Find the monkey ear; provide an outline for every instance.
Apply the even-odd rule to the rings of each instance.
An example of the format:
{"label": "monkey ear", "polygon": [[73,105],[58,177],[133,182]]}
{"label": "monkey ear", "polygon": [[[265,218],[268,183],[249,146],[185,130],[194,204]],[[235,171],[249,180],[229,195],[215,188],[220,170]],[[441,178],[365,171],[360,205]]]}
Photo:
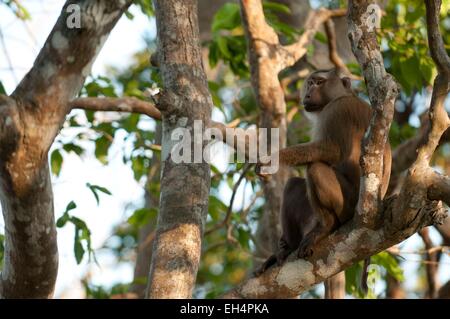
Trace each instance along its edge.
{"label": "monkey ear", "polygon": [[343,77],[342,80],[342,82],[345,88],[350,89],[351,89],[351,79],[347,77]]}

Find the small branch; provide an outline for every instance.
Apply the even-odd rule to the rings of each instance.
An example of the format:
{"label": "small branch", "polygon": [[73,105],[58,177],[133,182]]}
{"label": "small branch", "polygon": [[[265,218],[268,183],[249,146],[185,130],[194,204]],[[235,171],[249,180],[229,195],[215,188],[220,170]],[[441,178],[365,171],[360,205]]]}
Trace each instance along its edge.
{"label": "small branch", "polygon": [[[415,210],[423,205],[424,200],[428,199],[431,192],[431,197],[438,196],[444,201],[449,202],[448,187],[446,178],[439,178],[438,176],[429,165],[433,154],[438,146],[443,135],[450,125],[450,121],[444,106],[444,102],[450,90],[450,62],[443,45],[438,23],[441,1],[435,1],[425,0],[426,10],[428,40],[430,49],[430,53],[438,69],[438,74],[434,80],[433,89],[429,111],[429,127],[425,139],[418,149],[417,159],[410,168],[399,199],[398,209],[402,211],[407,207],[404,215],[395,217],[394,226],[398,227],[406,221],[412,221],[415,217]],[[439,186],[436,188],[435,182],[439,181]]]}
{"label": "small branch", "polygon": [[428,41],[430,49],[430,53],[438,69],[439,73],[444,73],[449,75],[450,71],[450,59],[446,52],[444,43],[439,29],[440,23],[439,19],[442,0],[425,0],[426,10],[427,31],[428,35]]}
{"label": "small branch", "polygon": [[[351,222],[345,224],[333,234],[314,245],[313,249],[314,253],[308,260],[300,259],[292,253],[282,266],[274,266],[270,268],[259,277],[250,278],[234,289],[223,296],[225,298],[289,298],[294,297],[309,289],[314,285],[342,271],[354,263],[385,250],[413,235],[421,228],[433,222],[433,218],[439,216],[442,212],[442,207],[430,205],[427,209],[420,210],[414,222],[404,226],[401,231],[394,233],[385,232],[383,228],[372,230],[362,226],[356,226]],[[385,210],[383,214],[390,215],[395,208],[395,200],[386,199],[384,203]],[[403,212],[395,212],[400,214]]]}
{"label": "small branch", "polygon": [[441,200],[447,204],[447,206],[450,206],[450,178],[447,176],[436,173],[435,172],[430,186],[428,189],[428,198],[431,200]]}
{"label": "small branch", "polygon": [[86,98],[79,98],[74,100],[70,103],[70,107],[80,109],[96,111],[128,112],[133,113],[144,114],[156,120],[161,120],[161,113],[156,107],[153,103],[144,101],[133,97],[115,98],[104,98],[88,97]]}
{"label": "small branch", "polygon": [[426,262],[433,262],[426,265],[427,282],[428,288],[426,295],[427,298],[436,298],[437,294],[437,274],[439,263],[438,265],[437,253],[430,251],[435,247],[430,237],[428,228],[424,228],[419,231],[419,234],[423,241],[427,251],[426,256]]}
{"label": "small branch", "polygon": [[5,42],[4,35],[1,29],[0,30],[0,43],[5,56],[6,60],[8,64],[9,70],[10,71],[13,78],[16,83],[18,82],[17,76],[16,76],[12,61]]}
{"label": "small branch", "polygon": [[311,42],[313,38],[319,29],[320,25],[326,21],[333,17],[341,17],[347,15],[347,9],[342,9],[330,10],[322,8],[316,11],[312,11],[307,20],[304,27],[305,30],[298,40],[298,41],[290,45],[285,46],[281,47],[279,61],[281,69],[288,67],[296,63],[299,59],[305,55],[307,51],[307,47]]}
{"label": "small branch", "polygon": [[450,121],[444,106],[444,102],[450,89],[450,59],[447,55],[439,28],[439,15],[441,4],[440,0],[425,0],[426,10],[428,41],[430,49],[430,53],[438,70],[438,74],[434,82],[429,114],[431,127],[428,133],[426,142],[419,148],[418,157],[415,166],[423,165],[428,165],[434,152],[438,145],[442,135],[450,125]]}
{"label": "small branch", "polygon": [[[249,170],[252,166],[251,164],[247,163],[246,163],[242,172],[238,180],[234,186],[232,191],[232,195],[230,201],[224,220],[212,228],[208,230],[206,230],[204,235],[206,236],[227,225],[227,227],[230,223],[232,212],[232,208],[236,194],[237,190],[239,187],[242,181]],[[230,238],[230,234],[226,234],[229,236]]]}
{"label": "small branch", "polygon": [[336,68],[346,75],[355,80],[363,80],[363,78],[359,76],[353,75],[341,58],[338,53],[337,48],[336,36],[334,23],[332,19],[325,20],[324,26],[328,41],[327,40],[328,45],[329,57],[330,61],[334,64]]}

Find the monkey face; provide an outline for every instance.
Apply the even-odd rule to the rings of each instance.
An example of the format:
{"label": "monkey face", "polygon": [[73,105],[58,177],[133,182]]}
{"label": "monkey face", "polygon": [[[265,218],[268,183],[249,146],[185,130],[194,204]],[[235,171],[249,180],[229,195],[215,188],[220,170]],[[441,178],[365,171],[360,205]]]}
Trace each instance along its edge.
{"label": "monkey face", "polygon": [[322,92],[327,80],[326,78],[318,75],[316,77],[315,75],[310,77],[307,81],[306,86],[306,91],[303,99],[303,103],[307,112],[315,112],[319,111],[329,102],[324,99],[324,95],[325,96]]}
{"label": "monkey face", "polygon": [[319,112],[329,103],[333,100],[342,96],[352,94],[351,87],[351,82],[349,78],[340,78],[338,74],[335,70],[327,70],[323,71],[317,71],[311,74],[305,82],[303,99],[303,103],[307,112]]}

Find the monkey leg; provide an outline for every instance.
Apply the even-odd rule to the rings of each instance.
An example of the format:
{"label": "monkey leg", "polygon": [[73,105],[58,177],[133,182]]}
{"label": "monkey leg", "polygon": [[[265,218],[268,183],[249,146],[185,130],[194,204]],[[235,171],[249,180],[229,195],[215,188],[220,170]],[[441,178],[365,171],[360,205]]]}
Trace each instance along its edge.
{"label": "monkey leg", "polygon": [[282,237],[279,242],[279,245],[278,250],[276,254],[276,261],[278,266],[281,266],[292,251],[293,252],[296,248],[297,247],[293,247],[287,243],[287,241]]}
{"label": "monkey leg", "polygon": [[346,210],[348,205],[345,196],[349,188],[345,183],[345,179],[340,173],[330,166],[324,163],[318,162],[310,165],[307,170],[307,177],[308,195],[312,209],[318,221],[314,228],[307,234],[299,245],[298,258],[306,258],[311,256],[313,252],[311,247],[321,240],[326,237],[339,227],[340,223],[340,217],[344,218],[343,213],[347,214]]}
{"label": "monkey leg", "polygon": [[282,264],[290,253],[296,250],[306,234],[312,230],[317,222],[317,217],[316,219],[310,204],[307,193],[307,184],[306,179],[297,177],[291,177],[288,181],[284,189],[281,216],[281,222],[283,235],[280,241],[279,249],[277,253],[277,261],[278,265]]}

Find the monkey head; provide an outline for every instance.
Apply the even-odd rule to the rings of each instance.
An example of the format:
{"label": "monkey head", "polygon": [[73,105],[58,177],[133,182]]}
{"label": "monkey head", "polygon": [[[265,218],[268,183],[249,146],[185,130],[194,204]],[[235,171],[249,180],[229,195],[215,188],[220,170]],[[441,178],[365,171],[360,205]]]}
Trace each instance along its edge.
{"label": "monkey head", "polygon": [[320,112],[328,103],[337,98],[348,95],[353,93],[351,89],[351,80],[347,77],[340,77],[337,70],[333,69],[329,70],[321,70],[311,73],[305,81],[302,92],[303,92],[302,99],[306,112]]}

